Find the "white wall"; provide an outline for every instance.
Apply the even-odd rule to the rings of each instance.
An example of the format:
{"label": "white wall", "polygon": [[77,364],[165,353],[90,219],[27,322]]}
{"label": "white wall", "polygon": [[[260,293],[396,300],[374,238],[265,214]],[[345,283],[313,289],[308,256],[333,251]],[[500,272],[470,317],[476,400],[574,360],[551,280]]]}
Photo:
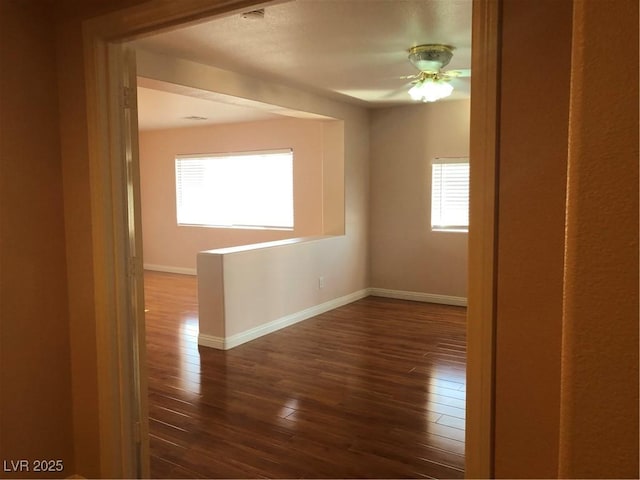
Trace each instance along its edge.
{"label": "white wall", "polygon": [[432,232],[430,226],[431,160],[436,157],[453,157],[468,156],[469,140],[469,100],[457,100],[372,110],[371,126],[371,286],[375,288],[466,298],[467,254],[467,233]]}

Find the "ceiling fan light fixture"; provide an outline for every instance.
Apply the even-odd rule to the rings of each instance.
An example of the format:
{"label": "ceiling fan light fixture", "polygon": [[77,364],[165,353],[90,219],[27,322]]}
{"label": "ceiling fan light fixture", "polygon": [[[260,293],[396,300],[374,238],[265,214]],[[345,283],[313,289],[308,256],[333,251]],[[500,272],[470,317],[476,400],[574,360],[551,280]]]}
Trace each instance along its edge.
{"label": "ceiling fan light fixture", "polygon": [[423,72],[431,72],[436,73],[450,62],[453,55],[454,47],[450,45],[440,44],[425,44],[412,47],[409,51],[409,60],[417,69]]}
{"label": "ceiling fan light fixture", "polygon": [[411,97],[413,101],[418,101],[422,100],[422,96],[421,87],[422,83],[420,82],[415,84],[410,88],[408,92]]}
{"label": "ceiling fan light fixture", "polygon": [[429,77],[426,78],[421,80],[411,87],[408,92],[412,99],[416,101],[433,102],[449,96],[453,91],[453,86],[446,81]]}

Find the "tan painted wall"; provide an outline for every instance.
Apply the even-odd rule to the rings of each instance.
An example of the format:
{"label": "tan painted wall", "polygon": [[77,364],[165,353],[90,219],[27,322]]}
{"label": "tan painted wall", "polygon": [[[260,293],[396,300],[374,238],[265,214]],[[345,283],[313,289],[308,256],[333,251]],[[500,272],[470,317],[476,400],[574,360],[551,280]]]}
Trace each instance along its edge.
{"label": "tan painted wall", "polygon": [[459,100],[372,110],[371,126],[371,239],[371,287],[462,297],[466,297],[467,265],[467,233],[432,232],[430,223],[431,201],[431,159],[441,156],[469,156],[469,101]]}
{"label": "tan painted wall", "polygon": [[[298,237],[322,234],[323,171],[323,127],[325,122],[317,120],[283,119],[257,122],[140,132],[140,155],[144,256],[145,264],[191,269],[195,270],[197,252],[205,250]],[[294,151],[294,229],[290,231],[177,226],[176,222],[175,175],[175,156],[182,154],[193,154],[276,149],[292,147]]]}
{"label": "tan painted wall", "polygon": [[[72,431],[70,354],[62,186],[55,57],[54,28],[50,22],[51,12],[44,2],[8,0],[0,2],[0,182],[0,242],[2,246],[0,257],[1,288],[0,299],[0,460],[10,461],[24,459],[32,462],[37,459],[61,459],[64,464],[64,472],[54,473],[23,472],[22,477],[65,477],[75,472]],[[3,478],[15,476],[2,471]]]}
{"label": "tan painted wall", "polygon": [[[571,2],[567,0],[547,0],[537,1],[505,0],[503,4],[499,150],[498,255],[495,396],[495,476],[501,478],[553,478],[557,472],[560,393],[560,353],[562,306],[566,169],[570,51],[571,45]],[[553,72],[553,88],[540,88],[549,84],[549,72]]]}
{"label": "tan painted wall", "polygon": [[[573,48],[575,66],[572,81],[567,226],[567,240],[563,354],[562,359],[562,419],[559,475],[564,478],[639,478],[638,385],[639,376],[638,265],[638,158],[638,85],[638,2],[634,0],[612,2],[575,2]],[[611,45],[616,45],[616,78],[620,82],[612,89],[609,78],[599,72],[600,59],[609,58]]]}

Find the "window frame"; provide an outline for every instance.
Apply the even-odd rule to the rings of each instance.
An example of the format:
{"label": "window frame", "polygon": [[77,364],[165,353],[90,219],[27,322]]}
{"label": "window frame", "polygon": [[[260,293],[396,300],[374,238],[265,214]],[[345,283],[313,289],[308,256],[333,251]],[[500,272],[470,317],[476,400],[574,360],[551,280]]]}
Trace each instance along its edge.
{"label": "window frame", "polygon": [[[175,165],[174,173],[175,193],[176,223],[178,227],[211,228],[241,229],[258,230],[274,230],[293,231],[295,227],[295,178],[294,174],[295,166],[294,148],[288,147],[287,148],[269,149],[261,150],[224,152],[200,154],[179,154],[175,156],[174,167]],[[291,185],[291,220],[290,224],[274,225],[246,223],[219,223],[202,221],[203,223],[195,222],[191,221],[185,222],[184,215],[181,219],[180,210],[181,188],[185,185],[180,181],[179,166],[180,162],[186,160],[195,160],[200,159],[214,161],[217,159],[227,159],[237,157],[246,157],[260,155],[281,155],[289,153],[290,159]]]}
{"label": "window frame", "polygon": [[466,179],[467,183],[466,187],[467,191],[467,219],[466,224],[434,224],[434,209],[435,199],[434,195],[435,191],[434,186],[434,167],[437,165],[466,164],[470,169],[469,161],[469,157],[459,156],[455,157],[436,157],[431,160],[430,165],[430,220],[430,227],[432,232],[468,233],[469,229],[469,218],[468,214],[469,208],[469,189],[470,175],[468,174]]}

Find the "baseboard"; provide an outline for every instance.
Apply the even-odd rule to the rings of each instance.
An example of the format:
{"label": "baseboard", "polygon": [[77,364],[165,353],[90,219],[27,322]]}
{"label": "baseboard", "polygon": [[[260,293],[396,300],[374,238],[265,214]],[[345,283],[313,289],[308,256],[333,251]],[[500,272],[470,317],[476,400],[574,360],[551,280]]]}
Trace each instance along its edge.
{"label": "baseboard", "polygon": [[227,350],[268,334],[315,316],[364,298],[369,295],[369,289],[365,289],[346,295],[280,318],[245,331],[225,338],[218,337],[200,333],[198,336],[198,344],[204,346],[210,347],[218,349]]}
{"label": "baseboard", "polygon": [[374,296],[399,299],[431,303],[443,304],[457,306],[467,306],[467,298],[461,297],[433,294],[418,292],[405,291],[377,288],[372,287],[368,289],[371,296]]}
{"label": "baseboard", "polygon": [[229,348],[225,348],[225,338],[211,335],[200,333],[198,335],[198,345],[212,348],[220,350],[224,350]]}
{"label": "baseboard", "polygon": [[144,264],[144,269],[147,270],[160,272],[171,273],[196,276],[198,271],[194,268],[188,268],[168,266],[162,265],[148,264]]}

